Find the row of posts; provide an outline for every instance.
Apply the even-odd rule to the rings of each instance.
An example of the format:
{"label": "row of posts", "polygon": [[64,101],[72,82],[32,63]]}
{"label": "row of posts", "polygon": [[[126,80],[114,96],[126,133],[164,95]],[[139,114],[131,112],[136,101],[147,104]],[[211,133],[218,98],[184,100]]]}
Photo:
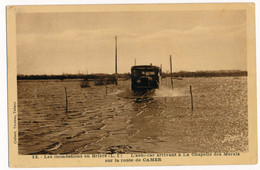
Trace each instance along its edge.
{"label": "row of posts", "polygon": [[[115,84],[118,85],[117,74],[117,36],[115,36],[115,80],[116,78]],[[170,65],[171,81],[171,85],[173,91],[173,85],[172,70],[172,57],[170,54]],[[66,113],[68,113],[68,100],[66,87],[65,87],[66,103]],[[193,101],[192,90],[192,86],[190,86],[191,103],[191,108],[193,111]],[[105,84],[106,94],[107,96],[107,87]],[[135,60],[135,66],[136,64],[136,58]],[[162,70],[162,66],[161,64],[161,68]]]}
{"label": "row of posts", "polygon": [[[192,112],[194,110],[193,105],[193,99],[192,90],[192,86],[190,86],[190,92],[191,102],[191,106]],[[70,112],[68,110],[68,101],[67,90],[65,86],[65,90],[66,104],[66,113]],[[105,85],[105,92],[107,96],[107,85]]]}

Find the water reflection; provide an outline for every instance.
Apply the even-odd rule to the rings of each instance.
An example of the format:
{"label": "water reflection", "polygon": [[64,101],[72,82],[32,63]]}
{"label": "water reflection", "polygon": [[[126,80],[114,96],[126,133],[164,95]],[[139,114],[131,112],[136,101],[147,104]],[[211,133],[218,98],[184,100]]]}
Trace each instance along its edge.
{"label": "water reflection", "polygon": [[127,138],[133,143],[131,144],[138,146],[138,150],[152,151],[152,148],[154,148],[156,144],[160,139],[160,135],[162,135],[163,131],[163,130],[160,125],[160,119],[162,111],[160,108],[160,101],[147,94],[142,96],[137,96],[133,100],[132,104],[131,121],[132,126],[129,129],[130,134],[132,135]]}

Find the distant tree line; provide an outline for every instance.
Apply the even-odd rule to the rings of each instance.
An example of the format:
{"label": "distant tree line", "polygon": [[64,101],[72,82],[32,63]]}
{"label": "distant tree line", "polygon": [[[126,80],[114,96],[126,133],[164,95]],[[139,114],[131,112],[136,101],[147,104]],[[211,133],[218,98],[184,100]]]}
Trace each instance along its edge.
{"label": "distant tree line", "polygon": [[[91,74],[87,75],[81,74],[72,74],[52,75],[23,75],[21,74],[17,75],[17,80],[39,80],[54,79],[58,79],[62,80],[67,79],[76,79],[95,80],[109,79],[113,79],[115,78],[115,74],[105,74],[102,73],[98,74]],[[235,70],[222,70],[218,71],[195,71],[197,72],[181,71],[172,73],[173,78],[174,77],[230,77],[247,76],[247,71]],[[131,74],[129,73],[125,73],[121,74],[117,74],[117,78],[120,79],[126,80],[131,78]],[[169,77],[172,75],[169,73],[162,72],[162,77]]]}
{"label": "distant tree line", "polygon": [[[21,74],[17,75],[17,80],[41,80],[54,79],[58,79],[62,80],[67,79],[77,79],[94,80],[111,79],[115,78],[115,75],[113,74],[105,74],[102,73],[98,74],[91,74],[87,75],[81,74],[71,74],[53,75],[25,75]],[[123,74],[119,74],[116,76],[120,79],[130,79],[131,77],[130,73],[125,73]]]}
{"label": "distant tree line", "polygon": [[[221,70],[217,71],[195,71],[197,72],[181,71],[172,73],[172,76],[175,77],[234,77],[243,76],[247,76],[247,71],[235,70]],[[171,76],[171,73],[166,73],[162,72],[162,77],[167,77]]]}

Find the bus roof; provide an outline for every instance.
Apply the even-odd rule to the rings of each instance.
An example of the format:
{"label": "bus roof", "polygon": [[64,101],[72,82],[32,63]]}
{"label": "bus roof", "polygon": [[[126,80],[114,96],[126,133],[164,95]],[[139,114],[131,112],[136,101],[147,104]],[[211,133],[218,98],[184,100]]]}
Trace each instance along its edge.
{"label": "bus roof", "polygon": [[131,70],[132,68],[132,70],[135,69],[159,69],[159,67],[151,65],[139,65],[137,66],[132,66]]}

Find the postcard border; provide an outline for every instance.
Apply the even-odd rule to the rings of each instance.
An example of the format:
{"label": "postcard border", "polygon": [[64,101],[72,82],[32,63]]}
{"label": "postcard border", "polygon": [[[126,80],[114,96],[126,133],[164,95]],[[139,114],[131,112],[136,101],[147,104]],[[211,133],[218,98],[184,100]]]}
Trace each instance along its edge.
{"label": "postcard border", "polygon": [[[67,5],[57,6],[53,5],[47,6],[7,6],[7,43],[8,65],[8,96],[9,140],[9,167],[66,167],[115,166],[143,166],[188,165],[206,165],[229,164],[256,164],[258,159],[257,150],[257,116],[256,83],[256,62],[255,29],[255,7],[254,3],[219,3],[215,4],[158,4],[118,5]],[[17,81],[16,77],[17,73],[16,60],[16,14],[21,13],[36,13],[79,12],[124,11],[162,11],[166,10],[247,10],[247,51],[248,81],[248,108],[249,142],[249,153],[241,153],[239,157],[233,156],[228,158],[224,156],[218,157],[191,157],[187,158],[179,157],[164,157],[162,162],[154,162],[114,163],[105,163],[104,158],[73,158],[51,159],[33,159],[31,155],[18,155],[18,146],[17,142],[18,138],[18,109],[17,101]],[[124,159],[131,158],[131,154],[123,154]]]}

